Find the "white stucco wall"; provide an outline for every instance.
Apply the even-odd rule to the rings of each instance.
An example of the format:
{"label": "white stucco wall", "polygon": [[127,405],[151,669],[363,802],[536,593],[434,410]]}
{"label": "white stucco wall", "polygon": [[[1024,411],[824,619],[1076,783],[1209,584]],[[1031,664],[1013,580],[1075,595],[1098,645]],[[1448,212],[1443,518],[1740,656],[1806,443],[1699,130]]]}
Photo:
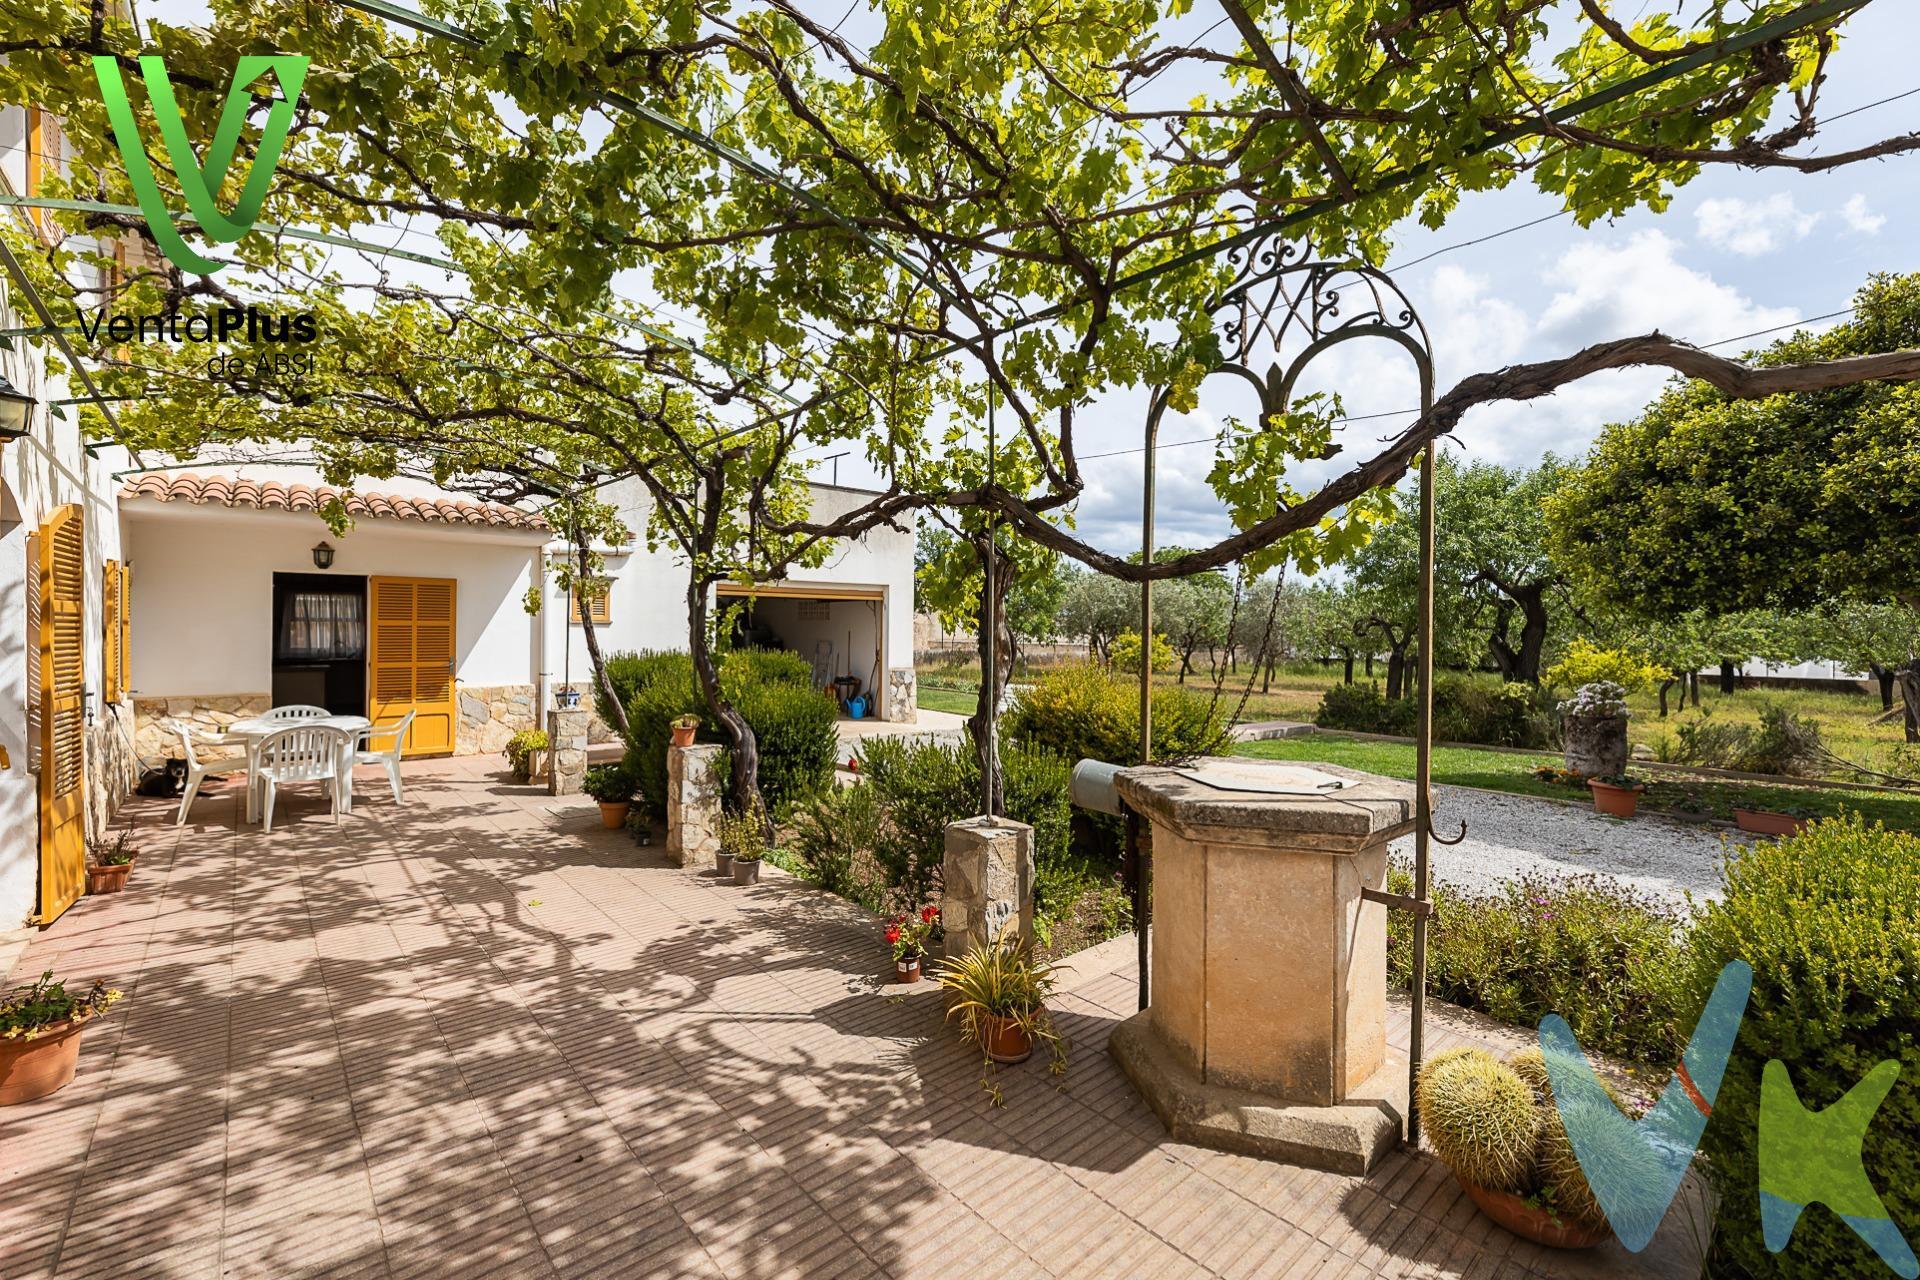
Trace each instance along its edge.
{"label": "white stucco wall", "polygon": [[[610,624],[596,628],[603,650],[687,648],[686,572],[683,561],[666,551],[648,551],[644,541],[651,500],[640,480],[630,478],[607,487],[600,496],[613,504],[637,541],[629,548],[604,549],[612,584],[609,595]],[[881,528],[835,545],[823,566],[791,571],[791,582],[883,589],[884,668],[913,667],[912,609],[915,541],[912,532]],[[549,612],[548,669],[555,684],[565,681],[570,656],[573,681],[585,681],[589,667],[579,625],[568,625],[564,599],[558,598]],[[864,491],[813,484],[815,518],[830,519],[853,509],[872,496]],[[548,554],[564,557],[567,548],[556,542]],[[846,624],[842,621],[836,646],[844,646]],[[809,638],[802,652],[810,658],[813,647]],[[864,684],[870,672],[863,666],[858,672]],[[851,606],[868,616],[867,605],[858,606]]]}
{"label": "white stucco wall", "polygon": [[139,499],[121,503],[127,548],[135,563],[133,683],[141,699],[268,693],[272,684],[272,584],[274,572],[314,573],[311,549],[323,539],[336,549],[330,575],[345,577],[391,575],[456,579],[456,680],[463,685],[533,684],[538,670],[535,621],[523,610],[542,537],[461,526],[426,525],[389,519],[361,519],[346,536],[333,536],[317,515]]}

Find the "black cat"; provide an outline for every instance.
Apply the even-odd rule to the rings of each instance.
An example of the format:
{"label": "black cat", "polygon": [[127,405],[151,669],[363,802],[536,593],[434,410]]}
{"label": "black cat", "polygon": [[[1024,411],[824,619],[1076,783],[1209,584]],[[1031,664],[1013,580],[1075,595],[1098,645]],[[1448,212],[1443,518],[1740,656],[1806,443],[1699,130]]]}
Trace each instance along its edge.
{"label": "black cat", "polygon": [[142,796],[162,798],[178,798],[186,788],[187,766],[185,759],[167,759],[160,768],[144,768],[135,789],[136,793]]}

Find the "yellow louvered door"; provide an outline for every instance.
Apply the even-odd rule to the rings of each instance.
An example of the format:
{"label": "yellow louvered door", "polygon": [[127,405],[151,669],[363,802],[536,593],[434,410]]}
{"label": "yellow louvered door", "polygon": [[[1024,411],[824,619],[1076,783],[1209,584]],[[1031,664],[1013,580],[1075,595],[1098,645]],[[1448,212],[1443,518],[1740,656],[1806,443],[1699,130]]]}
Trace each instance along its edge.
{"label": "yellow louvered door", "polygon": [[61,507],[43,527],[38,538],[38,620],[40,720],[40,923],[51,923],[81,895],[85,886],[84,526],[79,505]]}
{"label": "yellow louvered door", "polygon": [[370,579],[369,715],[378,725],[395,723],[411,710],[416,714],[403,747],[405,756],[444,755],[454,752],[457,711],[454,691],[456,582],[442,579],[377,577]]}

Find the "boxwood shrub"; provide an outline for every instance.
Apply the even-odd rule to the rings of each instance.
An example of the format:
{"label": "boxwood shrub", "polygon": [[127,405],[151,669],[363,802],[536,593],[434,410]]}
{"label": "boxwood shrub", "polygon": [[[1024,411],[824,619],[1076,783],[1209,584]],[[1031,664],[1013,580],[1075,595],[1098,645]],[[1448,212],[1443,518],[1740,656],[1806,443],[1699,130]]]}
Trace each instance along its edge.
{"label": "boxwood shrub", "polygon": [[[1054,752],[1071,764],[1085,758],[1125,764],[1137,761],[1140,723],[1138,682],[1118,679],[1096,666],[1065,667],[1045,674],[1017,693],[1001,726],[1009,741]],[[1175,686],[1156,687],[1153,698],[1154,756],[1159,761],[1180,761],[1221,751],[1229,740],[1228,704],[1198,691]]]}
{"label": "boxwood shrub", "polygon": [[1838,1101],[1884,1059],[1898,1059],[1902,1072],[1866,1131],[1863,1166],[1895,1222],[1913,1240],[1920,1224],[1920,965],[1920,836],[1851,818],[1819,820],[1794,838],[1754,844],[1727,868],[1723,900],[1707,905],[1695,930],[1689,991],[1691,1009],[1701,1008],[1725,964],[1740,957],[1755,971],[1751,998],[1702,1144],[1719,1196],[1719,1233],[1711,1274],[1723,1276],[1861,1276],[1889,1274],[1869,1247],[1823,1205],[1805,1211],[1786,1250],[1775,1256],[1765,1249],[1759,1215],[1756,1159],[1761,1074],[1770,1058],[1785,1061],[1802,1105],[1817,1113]]}

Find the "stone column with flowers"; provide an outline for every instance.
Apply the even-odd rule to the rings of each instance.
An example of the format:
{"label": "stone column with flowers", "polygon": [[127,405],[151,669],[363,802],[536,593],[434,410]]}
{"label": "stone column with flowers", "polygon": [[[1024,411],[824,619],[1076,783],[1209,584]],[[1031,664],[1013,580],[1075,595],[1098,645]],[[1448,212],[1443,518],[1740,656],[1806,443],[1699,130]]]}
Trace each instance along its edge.
{"label": "stone column with flowers", "polygon": [[1624,776],[1628,758],[1627,724],[1629,714],[1623,686],[1611,681],[1597,681],[1579,687],[1572,697],[1557,704],[1562,717],[1563,741],[1566,768],[1587,778],[1610,778]]}

